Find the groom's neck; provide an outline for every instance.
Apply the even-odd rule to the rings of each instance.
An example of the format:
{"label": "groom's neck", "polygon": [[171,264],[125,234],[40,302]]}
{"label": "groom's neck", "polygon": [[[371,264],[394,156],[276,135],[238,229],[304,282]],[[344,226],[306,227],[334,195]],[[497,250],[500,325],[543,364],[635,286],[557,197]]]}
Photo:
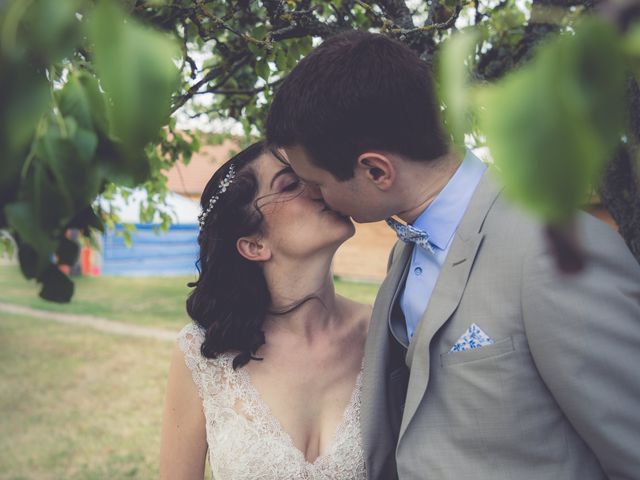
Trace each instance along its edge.
{"label": "groom's neck", "polygon": [[429,206],[447,184],[458,168],[461,160],[460,156],[453,151],[437,159],[426,162],[419,162],[404,160],[398,179],[397,191],[403,195],[402,209],[395,214],[406,223],[413,223]]}

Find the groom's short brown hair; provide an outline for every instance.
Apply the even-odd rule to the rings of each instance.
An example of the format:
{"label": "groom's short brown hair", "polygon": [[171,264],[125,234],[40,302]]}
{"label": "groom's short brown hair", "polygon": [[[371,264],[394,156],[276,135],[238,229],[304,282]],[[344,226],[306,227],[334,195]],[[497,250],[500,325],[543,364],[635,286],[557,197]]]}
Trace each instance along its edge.
{"label": "groom's short brown hair", "polygon": [[279,147],[300,145],[309,153],[314,163],[332,173],[337,179],[344,180],[352,177],[357,157],[369,148],[401,154],[412,160],[430,160],[446,154],[448,143],[440,118],[440,106],[434,94],[429,67],[407,46],[384,35],[358,31],[350,31],[329,38],[298,63],[285,79],[275,95],[266,123],[266,133],[269,144]]}

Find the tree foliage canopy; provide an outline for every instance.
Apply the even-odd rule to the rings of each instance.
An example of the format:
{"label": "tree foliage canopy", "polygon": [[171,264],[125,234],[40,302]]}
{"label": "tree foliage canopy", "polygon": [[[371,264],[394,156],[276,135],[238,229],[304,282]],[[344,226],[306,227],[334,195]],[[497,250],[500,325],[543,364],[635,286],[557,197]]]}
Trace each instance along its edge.
{"label": "tree foliage canopy", "polygon": [[[163,170],[198,149],[198,136],[176,131],[176,116],[238,120],[247,136],[260,135],[271,97],[286,73],[322,39],[348,28],[382,32],[407,44],[433,67],[454,144],[488,145],[510,193],[555,227],[566,225],[594,188],[599,190],[636,257],[640,259],[640,203],[636,170],[639,129],[637,76],[640,72],[640,26],[637,3],[587,0],[392,0],[374,1],[258,0],[230,2],[211,0],[10,0],[0,3],[0,225],[15,241],[23,274],[42,283],[41,297],[57,301],[69,301],[74,285],[56,266],[74,262],[79,246],[64,236],[67,228],[78,228],[87,236],[118,218],[99,211],[94,201],[98,194],[108,198],[117,191],[143,184],[153,199],[144,209],[144,217],[151,218],[167,190]],[[161,213],[164,226],[170,221],[166,212]]]}

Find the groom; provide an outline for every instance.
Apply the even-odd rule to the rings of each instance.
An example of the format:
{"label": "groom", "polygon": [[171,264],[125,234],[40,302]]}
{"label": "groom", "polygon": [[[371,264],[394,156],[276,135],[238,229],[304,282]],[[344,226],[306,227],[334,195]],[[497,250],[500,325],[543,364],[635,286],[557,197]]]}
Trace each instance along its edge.
{"label": "groom", "polygon": [[268,142],[283,149],[294,170],[306,182],[317,185],[330,207],[363,223],[387,219],[400,237],[391,254],[387,276],[376,300],[365,353],[361,423],[369,479],[417,479],[574,480],[640,478],[640,267],[616,232],[587,214],[578,214],[577,227],[588,262],[583,272],[573,276],[559,274],[544,240],[541,225],[504,198],[486,166],[469,151],[462,159],[449,148],[426,65],[406,46],[380,35],[355,31],[330,38],[300,62],[282,84],[274,100],[267,121]]}

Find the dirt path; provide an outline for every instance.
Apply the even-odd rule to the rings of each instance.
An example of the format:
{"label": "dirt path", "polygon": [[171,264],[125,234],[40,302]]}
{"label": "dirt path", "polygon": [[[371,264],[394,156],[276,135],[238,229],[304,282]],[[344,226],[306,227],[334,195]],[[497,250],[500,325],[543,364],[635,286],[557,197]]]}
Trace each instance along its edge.
{"label": "dirt path", "polygon": [[177,332],[173,332],[166,330],[152,327],[138,326],[94,316],[63,313],[47,311],[33,308],[0,302],[0,312],[2,312],[39,318],[66,324],[87,327],[104,332],[132,337],[146,338],[173,342],[176,338]]}

